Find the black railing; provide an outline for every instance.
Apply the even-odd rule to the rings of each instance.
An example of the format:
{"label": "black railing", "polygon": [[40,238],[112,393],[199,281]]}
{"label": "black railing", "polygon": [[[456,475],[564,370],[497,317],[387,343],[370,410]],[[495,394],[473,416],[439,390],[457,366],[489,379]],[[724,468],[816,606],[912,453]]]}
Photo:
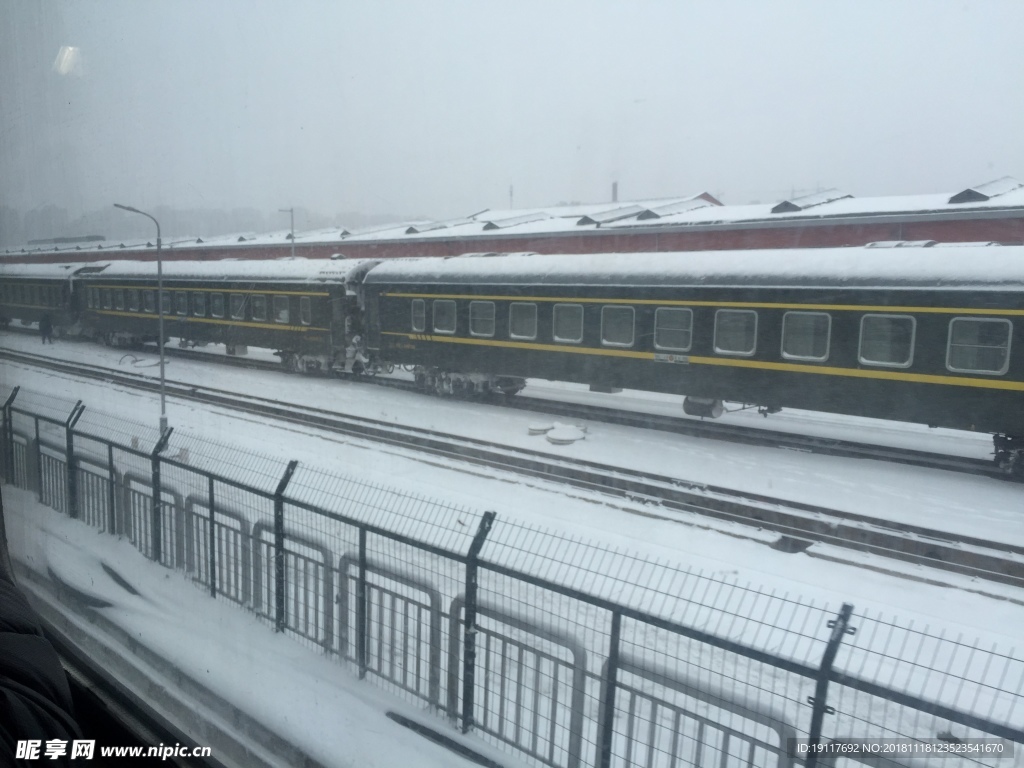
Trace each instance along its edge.
{"label": "black railing", "polygon": [[[36,493],[40,501],[86,524],[126,538],[155,563],[187,572],[212,598],[225,598],[252,610],[274,628],[351,664],[355,672],[445,714],[452,722],[540,764],[569,768],[592,766],[706,764],[760,766],[817,765],[816,747],[838,739],[966,740],[985,736],[1024,744],[1014,712],[1024,711],[1024,663],[1016,658],[855,613],[846,603],[837,612],[662,565],[483,514],[346,477],[202,442],[180,443],[168,432],[147,446],[131,424],[116,435],[103,434],[104,416],[69,401],[65,413],[21,405],[15,389],[2,405],[1,467],[6,482]],[[969,752],[957,759],[963,764],[1009,766]],[[922,665],[913,644],[930,647],[932,662]]]}

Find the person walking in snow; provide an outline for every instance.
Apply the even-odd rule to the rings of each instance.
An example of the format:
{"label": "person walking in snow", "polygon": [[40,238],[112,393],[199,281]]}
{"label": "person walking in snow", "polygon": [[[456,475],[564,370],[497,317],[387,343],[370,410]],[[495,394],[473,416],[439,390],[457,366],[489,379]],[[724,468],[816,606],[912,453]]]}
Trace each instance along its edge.
{"label": "person walking in snow", "polygon": [[41,335],[43,344],[49,343],[53,344],[52,339],[53,328],[52,321],[49,314],[44,314],[39,323],[39,328]]}

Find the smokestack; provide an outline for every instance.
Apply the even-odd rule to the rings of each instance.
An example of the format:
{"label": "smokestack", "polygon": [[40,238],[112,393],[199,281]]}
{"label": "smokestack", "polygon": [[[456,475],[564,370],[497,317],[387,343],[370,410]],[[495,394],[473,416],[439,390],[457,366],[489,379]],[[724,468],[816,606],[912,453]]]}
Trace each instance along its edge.
{"label": "smokestack", "polygon": [[612,184],[612,202],[618,202],[618,182],[614,181]]}

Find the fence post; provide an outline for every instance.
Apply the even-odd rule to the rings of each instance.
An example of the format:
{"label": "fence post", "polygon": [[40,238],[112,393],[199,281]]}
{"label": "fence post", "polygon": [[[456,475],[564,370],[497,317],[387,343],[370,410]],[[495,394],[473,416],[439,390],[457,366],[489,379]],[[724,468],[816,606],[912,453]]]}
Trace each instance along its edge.
{"label": "fence post", "polygon": [[34,431],[36,451],[35,461],[36,489],[39,500],[42,503],[43,495],[43,480],[42,457],[42,451],[40,437],[40,432],[39,419],[38,415],[33,415],[34,425]]}
{"label": "fence post", "polygon": [[14,484],[14,446],[13,415],[12,411],[13,403],[20,389],[20,386],[15,386],[3,406],[4,423],[5,457],[5,463],[4,472],[8,482]]}
{"label": "fence post", "polygon": [[827,705],[827,697],[829,682],[835,658],[845,634],[855,634],[855,629],[847,626],[854,606],[845,602],[834,620],[830,620],[827,625],[832,631],[826,646],[817,675],[815,694],[807,700],[812,706],[812,715],[808,739],[808,750],[804,768],[815,768],[818,758],[816,751],[820,743],[824,714],[834,714],[835,709]]}
{"label": "fence post", "polygon": [[600,752],[598,756],[599,768],[609,768],[611,761],[611,751],[614,727],[615,703],[620,650],[621,614],[617,611],[613,611],[612,617],[606,673],[602,681],[601,699],[599,706],[601,717],[598,727],[600,731],[599,741],[600,747]]}
{"label": "fence post", "polygon": [[166,447],[174,428],[168,428],[160,437],[151,453],[152,483],[153,495],[151,508],[151,547],[152,559],[157,562],[161,562],[162,556],[162,500],[161,475],[159,455]]}
{"label": "fence post", "polygon": [[216,598],[217,590],[217,576],[215,514],[215,482],[212,474],[208,479],[209,530],[208,533],[208,542],[210,591],[211,597]]}
{"label": "fence post", "polygon": [[286,624],[285,599],[285,562],[284,539],[284,493],[298,463],[297,460],[291,460],[287,466],[274,494],[275,567],[275,623],[276,631],[280,632],[284,631]]}
{"label": "fence post", "polygon": [[476,652],[476,634],[478,571],[478,557],[495,518],[495,512],[487,511],[483,515],[468,551],[466,565],[464,650],[463,700],[462,732],[466,733],[473,727],[473,720]]}
{"label": "fence post", "polygon": [[64,424],[66,436],[66,464],[67,480],[66,484],[67,510],[69,517],[74,518],[78,517],[77,469],[74,454],[74,427],[84,411],[85,407],[80,399],[72,410]]}
{"label": "fence post", "polygon": [[[359,678],[364,679],[367,671],[366,650],[366,641],[368,605],[368,595],[366,575],[367,569],[367,559],[366,544],[367,532],[365,526],[360,526],[358,543],[359,573],[356,588],[356,655],[359,668]],[[342,588],[347,590],[348,586],[344,584]],[[342,619],[347,621],[347,616]]]}
{"label": "fence post", "polygon": [[116,485],[113,452],[113,442],[107,442],[108,466],[108,513],[109,517],[108,526],[108,530],[111,535],[117,535]]}

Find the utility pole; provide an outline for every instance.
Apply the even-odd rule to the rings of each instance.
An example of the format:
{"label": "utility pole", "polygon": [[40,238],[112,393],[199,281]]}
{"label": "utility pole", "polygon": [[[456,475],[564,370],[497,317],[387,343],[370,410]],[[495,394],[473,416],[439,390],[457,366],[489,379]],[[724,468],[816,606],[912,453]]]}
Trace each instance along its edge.
{"label": "utility pole", "polygon": [[161,437],[167,432],[168,426],[166,411],[165,358],[164,343],[164,302],[163,279],[161,248],[161,232],[159,222],[150,214],[130,206],[115,203],[114,207],[147,217],[156,225],[157,286],[158,336],[160,392],[160,415],[159,426]]}

